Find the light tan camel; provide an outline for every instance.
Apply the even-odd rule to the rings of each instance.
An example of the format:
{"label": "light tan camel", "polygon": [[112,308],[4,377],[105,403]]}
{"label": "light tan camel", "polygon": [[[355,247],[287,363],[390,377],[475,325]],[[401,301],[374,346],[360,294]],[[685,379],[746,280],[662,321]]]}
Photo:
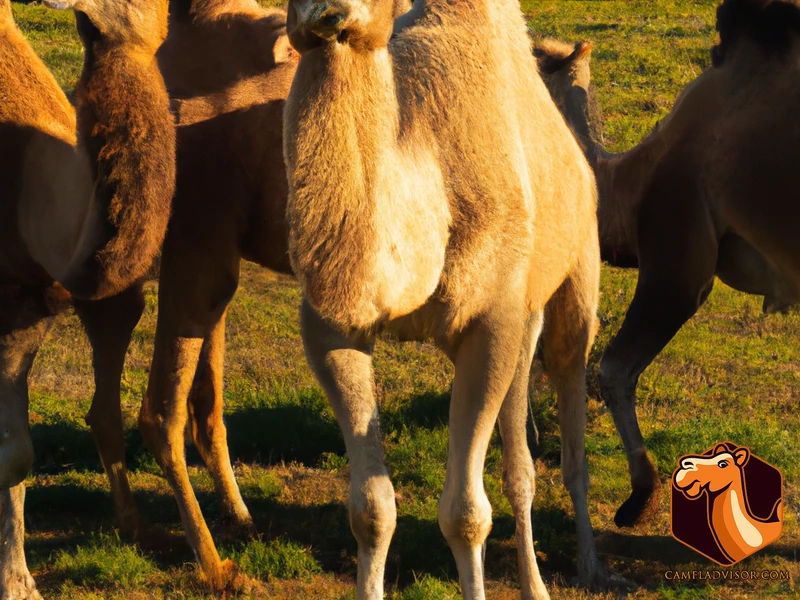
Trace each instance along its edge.
{"label": "light tan camel", "polygon": [[504,489],[515,512],[522,598],[548,597],[535,562],[531,524],[534,470],[525,435],[528,371],[548,299],[547,366],[558,390],[564,479],[576,508],[580,581],[588,584],[601,579],[587,507],[588,476],[583,441],[585,422],[585,360],[594,330],[599,267],[594,186],[591,170],[538,76],[518,4],[509,0],[421,1],[393,27],[390,0],[289,0],[289,37],[302,56],[286,107],[284,144],[290,190],[288,209],[290,257],[305,294],[300,320],[308,360],[328,395],[344,435],[351,468],[349,519],[358,544],[358,598],[382,599],[384,564],[396,521],[394,493],[384,462],[372,370],[372,348],[376,333],[384,329],[403,339],[434,338],[456,365],[451,401],[449,455],[438,520],[456,558],[464,599],[484,598],[482,549],[491,525],[491,509],[481,479],[490,434],[499,416],[504,448]]}
{"label": "light tan camel", "polygon": [[9,0],[0,0],[0,182],[0,331],[0,524],[3,543],[0,552],[0,598],[39,598],[24,558],[23,480],[32,465],[33,453],[27,419],[29,370],[53,316],[68,306],[72,295],[88,299],[109,297],[132,285],[148,271],[164,237],[174,185],[175,136],[167,92],[153,56],[166,33],[166,2],[133,1],[121,5],[98,0],[80,0],[59,5],[74,8],[87,59],[76,92],[78,121],[69,102],[43,63],[38,59],[14,23]]}
{"label": "light tan camel", "polygon": [[722,443],[715,448],[713,456],[696,455],[683,457],[673,476],[673,485],[689,499],[695,500],[705,495],[707,499],[709,526],[722,553],[733,562],[738,562],[779,538],[782,531],[782,505],[779,499],[768,518],[760,519],[754,516],[749,504],[743,469],[750,457],[749,450],[743,446],[731,451]]}
{"label": "light tan camel", "polygon": [[[240,261],[244,258],[281,273],[290,273],[285,213],[288,189],[282,151],[283,110],[299,57],[287,41],[285,11],[261,8],[254,0],[174,0],[171,5],[170,34],[157,56],[178,113],[178,177],[172,217],[161,260],[158,323],[149,387],[139,419],[145,442],[156,457],[174,491],[189,541],[210,584],[219,591],[231,583],[232,569],[222,564],[189,481],[184,452],[184,429],[189,421],[195,442],[213,478],[225,514],[235,530],[252,530],[252,521],[233,477],[222,416],[222,386],[225,313],[237,287]],[[123,514],[135,515],[135,507],[126,482],[118,487]],[[395,15],[408,9],[406,0],[393,0]],[[117,451],[117,463],[124,465],[124,453]]]}
{"label": "light tan camel", "polygon": [[[602,393],[612,413],[627,454],[633,491],[614,519],[619,526],[630,526],[647,517],[659,505],[661,484],[655,467],[648,457],[635,413],[635,391],[639,375],[708,297],[715,273],[734,288],[766,295],[765,308],[770,309],[770,297],[783,305],[800,297],[800,243],[790,223],[797,222],[797,204],[793,199],[799,182],[792,158],[800,140],[795,107],[800,94],[797,59],[800,55],[800,7],[785,1],[726,0],[717,11],[721,42],[712,52],[714,65],[683,90],[671,112],[643,142],[625,155],[608,157],[598,151],[593,159],[599,187],[601,238],[615,239],[613,246],[635,255],[640,269],[636,293],[621,328],[601,359],[600,374]],[[574,86],[572,100],[584,112],[586,93]],[[607,206],[616,206],[607,220],[602,215]],[[586,144],[590,157],[597,146],[590,141]]]}

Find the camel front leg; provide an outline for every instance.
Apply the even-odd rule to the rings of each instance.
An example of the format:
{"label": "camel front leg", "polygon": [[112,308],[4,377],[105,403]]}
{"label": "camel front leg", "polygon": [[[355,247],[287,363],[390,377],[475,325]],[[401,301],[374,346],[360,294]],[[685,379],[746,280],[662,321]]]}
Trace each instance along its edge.
{"label": "camel front leg", "polygon": [[95,384],[95,392],[86,420],[91,429],[105,471],[109,480],[120,532],[124,536],[130,536],[140,542],[142,533],[140,518],[127,476],[122,417],[120,402],[120,386],[125,357],[132,333],[140,318],[145,306],[143,284],[137,284],[117,296],[98,301],[75,301],[75,309],[87,333],[92,349]]}
{"label": "camel front leg", "polygon": [[458,568],[463,597],[467,600],[484,600],[483,548],[492,524],[492,511],[483,486],[484,461],[491,435],[504,399],[509,391],[520,356],[527,318],[516,305],[502,307],[475,320],[448,351],[455,361],[455,376],[451,397],[448,459],[444,489],[439,504],[439,524],[454,556]]}
{"label": "camel front leg", "polygon": [[[646,206],[650,212],[640,213],[640,270],[635,294],[618,334],[609,344],[601,360],[600,369],[601,394],[608,406],[623,443],[628,460],[632,492],[615,514],[615,522],[618,527],[632,526],[650,517],[659,506],[661,485],[657,470],[647,454],[635,409],[637,383],[641,374],[687,321],[705,301],[712,288],[717,260],[717,242],[714,232],[708,228],[708,216],[702,212],[703,202],[690,202],[687,206],[675,204],[671,195],[663,202],[654,201]],[[664,182],[661,193],[673,191],[670,184],[687,184],[679,179]]]}
{"label": "camel front leg", "polygon": [[0,600],[42,600],[34,581],[28,570],[24,552],[24,510],[25,485],[21,483],[13,487],[0,490]]}
{"label": "camel front leg", "polygon": [[503,490],[512,507],[516,524],[515,533],[517,547],[520,591],[522,600],[548,600],[549,596],[539,571],[534,549],[532,521],[532,506],[535,490],[535,469],[528,444],[527,432],[528,404],[528,386],[530,366],[542,326],[541,312],[531,316],[527,327],[514,379],[500,411],[499,424],[503,447]]}
{"label": "camel front leg", "polygon": [[385,565],[390,542],[396,526],[396,510],[394,492],[384,460],[377,404],[375,399],[371,340],[351,340],[328,325],[305,300],[301,309],[301,331],[308,361],[318,380],[326,392],[344,436],[351,472],[348,504],[351,528],[358,543],[358,600],[383,600],[383,594]]}
{"label": "camel front leg", "polygon": [[233,471],[228,447],[226,430],[223,419],[223,385],[225,338],[225,313],[223,313],[205,340],[194,384],[189,397],[190,419],[193,439],[212,477],[224,517],[231,527],[233,535],[251,534],[255,531],[252,518],[244,502]]}

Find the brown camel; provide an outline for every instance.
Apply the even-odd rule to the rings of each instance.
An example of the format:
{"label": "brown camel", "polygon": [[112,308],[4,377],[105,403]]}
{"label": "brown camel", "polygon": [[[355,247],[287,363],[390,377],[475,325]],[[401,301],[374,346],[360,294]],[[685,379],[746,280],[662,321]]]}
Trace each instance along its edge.
{"label": "brown camel", "polygon": [[[140,425],[146,445],[153,452],[173,489],[189,541],[210,584],[219,591],[227,584],[227,577],[189,481],[184,450],[184,432],[189,422],[193,439],[211,474],[225,515],[235,530],[252,530],[252,520],[234,479],[222,416],[225,313],[237,287],[241,259],[250,260],[278,272],[290,273],[286,242],[285,208],[288,189],[282,155],[282,112],[296,66],[296,56],[287,42],[284,11],[262,8],[253,0],[172,0],[169,34],[158,56],[178,117],[178,170],[172,218],[162,251],[155,349],[148,390],[140,414]],[[123,514],[135,515],[135,504],[125,481],[116,491]],[[124,466],[124,453],[114,448],[114,461]]]}
{"label": "brown camel", "polygon": [[456,558],[464,599],[484,598],[482,549],[491,525],[491,509],[482,484],[483,463],[492,429],[499,418],[504,447],[504,489],[515,512],[522,598],[548,597],[534,558],[531,522],[534,470],[525,435],[528,371],[547,303],[546,363],[558,390],[564,480],[574,502],[578,529],[578,567],[582,583],[601,580],[587,507],[588,478],[583,439],[585,424],[585,360],[594,330],[599,268],[594,181],[589,166],[538,77],[518,4],[509,0],[419,1],[393,30],[391,0],[289,0],[289,39],[302,55],[285,111],[284,140],[290,191],[288,208],[290,257],[305,294],[301,317],[302,334],[309,362],[326,391],[343,432],[351,468],[349,511],[351,526],[358,543],[358,598],[382,599],[384,564],[396,521],[395,494],[384,464],[372,369],[372,348],[377,331],[385,330],[403,339],[433,338],[456,365],[451,399],[449,457],[438,522]]}
{"label": "brown camel", "polygon": [[33,453],[27,419],[29,370],[53,316],[68,306],[71,298],[102,299],[124,291],[148,271],[165,235],[174,185],[175,136],[167,92],[153,56],[166,34],[166,3],[135,0],[119,6],[93,0],[59,3],[60,8],[75,8],[86,59],[76,92],[77,116],[53,77],[29,46],[13,20],[9,0],[0,0],[0,149],[0,303],[0,432],[0,524],[3,543],[0,553],[0,598],[39,598],[24,558],[23,480],[32,465]]}
{"label": "brown camel", "polygon": [[[636,197],[656,167],[660,156],[651,146],[657,139],[658,127],[640,146],[621,154],[610,154],[603,149],[602,121],[597,105],[590,72],[591,44],[585,41],[572,45],[550,38],[535,42],[534,49],[542,76],[553,98],[584,149],[594,169],[599,191],[598,220],[602,258],[610,264],[620,267],[638,267],[636,234],[637,224]],[[783,277],[757,250],[741,237],[732,232],[725,235],[721,241],[715,274],[730,287],[746,293],[764,296],[763,311],[769,313],[785,310],[800,300]]]}
{"label": "brown camel", "polygon": [[[590,112],[587,98],[588,84],[577,83],[565,93],[571,97],[577,132],[594,164],[599,188],[601,238],[607,251],[635,257],[640,269],[636,293],[621,328],[603,356],[600,368],[601,388],[623,440],[631,472],[632,494],[619,510],[614,521],[621,526],[634,525],[656,509],[661,498],[659,476],[646,451],[635,414],[635,389],[640,374],[708,297],[715,274],[735,289],[765,295],[765,310],[793,303],[800,295],[800,247],[790,224],[798,215],[793,197],[798,181],[790,158],[800,139],[800,130],[796,124],[798,40],[800,36],[800,7],[783,1],[727,0],[719,7],[717,27],[722,41],[712,51],[714,65],[683,90],[671,112],[647,138],[630,152],[617,156],[606,156],[586,125]],[[576,72],[583,68],[574,59],[588,54],[578,51],[568,67]]]}

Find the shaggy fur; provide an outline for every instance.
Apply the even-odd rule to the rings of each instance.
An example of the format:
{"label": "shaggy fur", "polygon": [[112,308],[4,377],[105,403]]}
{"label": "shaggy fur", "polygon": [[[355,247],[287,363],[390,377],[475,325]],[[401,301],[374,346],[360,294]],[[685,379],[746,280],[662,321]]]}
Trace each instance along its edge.
{"label": "shaggy fur", "polygon": [[160,10],[150,12],[148,22],[135,24],[134,30],[142,37],[141,46],[124,39],[112,41],[104,38],[95,24],[83,13],[77,13],[78,28],[85,47],[85,68],[76,90],[79,144],[88,150],[95,180],[94,201],[103,206],[103,233],[95,237],[86,254],[92,258],[83,262],[79,272],[69,276],[63,283],[76,295],[83,297],[105,297],[118,293],[146,275],[161,247],[169,218],[175,179],[175,129],[164,82],[153,55],[161,42],[166,20],[166,5],[164,1],[151,3]]}
{"label": "shaggy fur", "polygon": [[326,390],[343,431],[351,464],[350,521],[359,545],[359,598],[382,599],[384,563],[396,516],[391,483],[383,464],[371,369],[371,344],[376,331],[383,328],[407,340],[434,337],[455,363],[447,478],[440,506],[440,525],[456,557],[465,599],[484,598],[480,549],[491,524],[491,512],[481,484],[482,458],[499,412],[504,445],[505,490],[516,514],[522,598],[542,598],[548,596],[536,567],[530,526],[533,468],[524,435],[528,370],[546,305],[551,307],[550,361],[558,381],[564,439],[565,481],[575,502],[579,542],[579,572],[584,583],[601,580],[589,525],[583,447],[586,354],[594,332],[598,266],[595,193],[591,171],[536,72],[519,6],[513,1],[419,2],[393,26],[390,0],[290,0],[287,26],[292,43],[302,56],[287,104],[284,141],[290,192],[288,208],[290,257],[307,299],[302,312],[303,338],[311,365]]}
{"label": "shaggy fur", "polygon": [[0,597],[38,598],[23,557],[22,483],[34,457],[27,422],[27,377],[35,356],[48,329],[51,316],[64,310],[72,299],[69,292],[91,298],[112,295],[130,286],[148,270],[164,236],[174,182],[174,130],[164,85],[153,57],[163,37],[166,20],[165,6],[152,2],[106,3],[102,0],[78,0],[78,21],[87,59],[77,93],[79,110],[77,131],[75,114],[57,83],[14,25],[8,1],[0,0],[0,178],[3,182],[0,198],[0,426],[7,433],[0,450],[0,488],[5,490],[0,499],[4,549],[0,556]]}
{"label": "shaggy fur", "polygon": [[601,237],[606,209],[610,202],[616,241],[635,253],[640,269],[636,293],[619,333],[611,342],[601,362],[600,377],[603,396],[608,403],[628,455],[633,491],[614,519],[620,525],[634,525],[656,509],[661,496],[657,472],[646,453],[635,413],[635,390],[639,375],[707,298],[716,275],[736,289],[765,296],[764,311],[783,309],[800,298],[800,246],[792,224],[799,218],[795,197],[800,181],[793,166],[800,138],[796,114],[800,91],[797,85],[800,60],[800,30],[793,27],[780,28],[789,36],[788,43],[780,43],[785,52],[765,52],[755,19],[731,38],[731,22],[744,26],[733,11],[746,10],[737,3],[725,3],[720,14],[729,20],[719,25],[730,43],[723,62],[702,74],[681,93],[669,116],[634,149],[622,155],[610,156],[599,151],[595,167],[600,191]]}
{"label": "shaggy fur", "polygon": [[726,56],[739,40],[748,39],[757,43],[769,54],[776,54],[782,58],[787,56],[793,39],[800,30],[800,2],[788,0],[726,0],[717,8],[717,22],[716,26],[721,41],[712,48],[712,63],[717,68],[724,63]]}
{"label": "shaggy fur", "polygon": [[76,89],[78,117],[78,152],[73,152],[62,143],[39,136],[25,148],[19,220],[20,231],[32,258],[77,297],[100,298],[119,293],[148,272],[166,231],[175,176],[175,146],[174,127],[164,83],[153,57],[165,34],[166,3],[148,3],[146,11],[131,4],[84,3],[80,0],[76,5],[78,27],[85,49],[84,71]]}

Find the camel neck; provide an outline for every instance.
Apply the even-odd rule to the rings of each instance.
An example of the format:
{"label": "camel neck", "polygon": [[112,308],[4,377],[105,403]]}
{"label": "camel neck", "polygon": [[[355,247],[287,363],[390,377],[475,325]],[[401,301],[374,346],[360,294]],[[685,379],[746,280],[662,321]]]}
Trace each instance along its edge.
{"label": "camel neck", "polygon": [[637,217],[642,198],[651,176],[659,150],[658,140],[651,134],[637,146],[626,152],[618,154],[610,154],[595,143],[590,151],[590,160],[594,168],[598,189],[598,223],[602,258],[615,266],[628,267],[638,266],[638,250]]}
{"label": "camel neck", "polygon": [[441,172],[430,146],[413,133],[410,126],[402,129],[392,59],[386,47],[372,52],[357,52],[345,45],[337,44],[311,51],[301,59],[286,107],[284,140],[290,191],[287,213],[290,229],[290,254],[294,268],[311,303],[324,316],[346,328],[361,329],[416,309],[434,292],[443,266],[450,211],[444,195]]}

